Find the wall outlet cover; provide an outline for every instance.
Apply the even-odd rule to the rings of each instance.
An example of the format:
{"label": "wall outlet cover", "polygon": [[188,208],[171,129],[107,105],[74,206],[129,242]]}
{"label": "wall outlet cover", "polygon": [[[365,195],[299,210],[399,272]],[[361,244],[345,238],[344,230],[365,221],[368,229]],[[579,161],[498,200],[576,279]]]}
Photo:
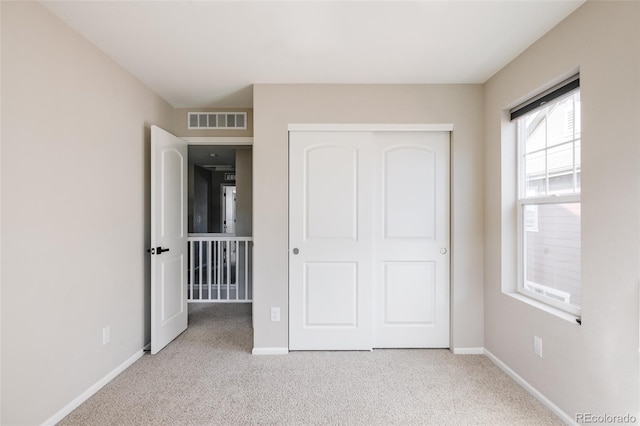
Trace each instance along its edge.
{"label": "wall outlet cover", "polygon": [[278,307],[272,307],[271,310],[271,321],[280,321],[280,308]]}
{"label": "wall outlet cover", "polygon": [[542,340],[540,337],[536,336],[534,336],[534,354],[540,357],[542,357]]}

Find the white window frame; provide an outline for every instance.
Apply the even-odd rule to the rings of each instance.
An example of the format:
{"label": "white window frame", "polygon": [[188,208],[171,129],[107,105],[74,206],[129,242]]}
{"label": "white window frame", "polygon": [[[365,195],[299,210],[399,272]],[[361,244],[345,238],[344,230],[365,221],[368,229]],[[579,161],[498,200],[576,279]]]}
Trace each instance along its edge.
{"label": "white window frame", "polygon": [[[517,158],[517,177],[518,181],[517,212],[517,265],[518,283],[517,290],[521,295],[577,316],[581,316],[581,308],[552,298],[543,294],[547,293],[558,298],[562,297],[561,292],[555,289],[538,284],[525,282],[525,242],[526,225],[524,217],[525,213],[525,207],[529,205],[562,204],[581,203],[580,191],[569,194],[551,195],[532,197],[526,197],[526,181],[524,173],[525,167],[525,149],[524,145],[525,141],[523,134],[522,124],[519,120],[516,124]],[[553,100],[553,103],[560,102],[567,97],[579,92],[579,88]],[[533,284],[529,287],[536,287],[537,292],[526,288],[526,284]],[[574,192],[577,186],[574,181]]]}

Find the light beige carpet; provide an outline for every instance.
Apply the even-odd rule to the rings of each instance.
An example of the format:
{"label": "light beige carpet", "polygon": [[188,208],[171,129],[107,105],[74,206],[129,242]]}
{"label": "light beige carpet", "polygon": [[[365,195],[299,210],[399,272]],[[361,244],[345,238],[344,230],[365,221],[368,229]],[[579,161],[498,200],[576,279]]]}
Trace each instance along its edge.
{"label": "light beige carpet", "polygon": [[145,355],[62,421],[60,425],[239,425],[243,424],[300,425],[312,424],[359,425],[562,425],[560,420],[482,355],[453,355],[447,350],[376,350],[372,352],[293,352],[288,355],[270,356],[251,356],[252,340],[250,305],[190,305],[189,329],[156,355]]}

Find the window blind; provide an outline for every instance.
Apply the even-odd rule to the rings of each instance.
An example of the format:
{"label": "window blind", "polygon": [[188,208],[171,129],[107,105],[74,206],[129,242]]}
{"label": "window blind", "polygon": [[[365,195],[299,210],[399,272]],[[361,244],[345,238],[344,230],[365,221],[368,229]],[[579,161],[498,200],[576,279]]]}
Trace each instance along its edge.
{"label": "window blind", "polygon": [[567,94],[580,88],[580,81],[579,74],[577,74],[555,86],[545,91],[531,99],[521,104],[510,110],[510,119],[514,120],[523,115],[542,107],[546,104]]}

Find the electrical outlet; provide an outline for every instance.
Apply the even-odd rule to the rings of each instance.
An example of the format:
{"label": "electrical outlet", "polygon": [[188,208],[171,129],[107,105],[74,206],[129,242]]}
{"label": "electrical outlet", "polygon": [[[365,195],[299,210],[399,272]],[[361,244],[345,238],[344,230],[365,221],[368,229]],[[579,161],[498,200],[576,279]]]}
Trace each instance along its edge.
{"label": "electrical outlet", "polygon": [[109,343],[110,341],[110,328],[111,327],[107,326],[103,328],[102,333],[102,337],[103,345],[105,345]]}
{"label": "electrical outlet", "polygon": [[542,357],[542,340],[540,337],[536,336],[534,336],[534,354],[540,357]]}
{"label": "electrical outlet", "polygon": [[280,321],[280,308],[278,307],[272,307],[271,310],[271,321]]}

